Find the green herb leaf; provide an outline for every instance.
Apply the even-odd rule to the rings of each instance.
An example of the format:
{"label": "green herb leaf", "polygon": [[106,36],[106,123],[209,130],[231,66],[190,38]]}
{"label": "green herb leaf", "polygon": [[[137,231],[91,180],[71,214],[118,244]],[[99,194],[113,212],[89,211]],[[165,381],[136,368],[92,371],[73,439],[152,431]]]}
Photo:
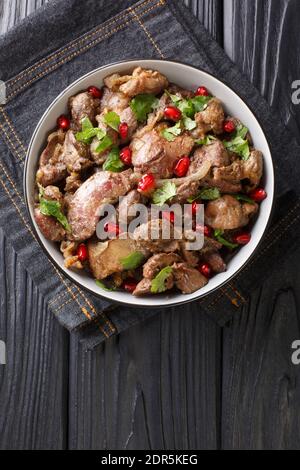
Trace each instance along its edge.
{"label": "green herb leaf", "polygon": [[221,193],[220,193],[219,189],[215,188],[206,188],[208,189],[204,189],[194,198],[189,198],[188,201],[189,202],[191,203],[199,199],[213,201],[211,200],[215,200],[221,197]]}
{"label": "green herb leaf", "polygon": [[245,195],[241,194],[236,194],[238,195],[234,195],[234,196],[237,200],[247,202],[251,204],[255,204],[255,201],[249,197]]}
{"label": "green herb leaf", "polygon": [[108,135],[105,134],[103,138],[101,140],[99,144],[95,150],[95,153],[101,153],[103,152],[112,146],[113,143],[111,139]]}
{"label": "green herb leaf", "polygon": [[176,137],[180,135],[182,131],[180,122],[178,122],[175,126],[167,128],[161,131],[161,135],[167,140],[170,142],[174,141]]}
{"label": "green herb leaf", "polygon": [[190,100],[194,108],[194,112],[196,113],[201,112],[205,110],[209,102],[212,98],[212,96],[196,96]]}
{"label": "green herb leaf", "polygon": [[224,147],[233,152],[238,154],[243,160],[247,160],[249,158],[250,154],[249,142],[248,141],[248,140],[244,138],[246,137],[248,132],[248,128],[240,124],[237,128],[233,138],[229,141],[224,141]]}
{"label": "green herb leaf", "polygon": [[120,118],[118,114],[114,112],[109,112],[105,114],[103,119],[106,124],[110,127],[116,131],[120,130],[119,129],[120,123]]}
{"label": "green herb leaf", "polygon": [[137,268],[141,265],[144,260],[145,257],[144,257],[143,253],[139,252],[134,252],[128,256],[122,259],[121,258],[121,263],[125,271],[126,270],[133,270]]}
{"label": "green herb leaf", "polygon": [[218,140],[212,135],[208,135],[210,134],[206,135],[204,139],[194,141],[198,145],[208,145],[212,144],[215,140]]}
{"label": "green herb leaf", "polygon": [[121,160],[119,151],[118,147],[113,147],[110,152],[105,161],[103,165],[103,170],[108,171],[116,172],[120,172],[124,167],[125,166]]}
{"label": "green herb leaf", "polygon": [[196,128],[197,126],[196,122],[190,118],[188,117],[183,117],[183,124],[185,128],[186,129],[190,131]]}
{"label": "green herb leaf", "polygon": [[112,292],[116,290],[116,287],[107,287],[102,281],[98,280],[94,281],[96,282],[97,286],[101,288],[101,289],[105,291]]}
{"label": "green herb leaf", "polygon": [[140,122],[142,122],[146,120],[149,113],[158,106],[159,102],[158,98],[154,97],[156,96],[152,94],[141,94],[134,97],[131,101],[130,106],[135,115],[137,120]]}
{"label": "green herb leaf", "polygon": [[57,219],[58,222],[63,226],[65,230],[70,231],[71,231],[71,228],[66,217],[63,213],[61,209],[61,205],[59,201],[49,200],[46,199],[42,196],[40,196],[40,210],[42,214],[47,216],[51,216]]}
{"label": "green herb leaf", "polygon": [[162,188],[157,189],[153,194],[153,198],[152,199],[154,204],[161,206],[167,201],[177,195],[176,185],[169,181],[163,184]]}
{"label": "green herb leaf", "polygon": [[180,102],[182,100],[181,97],[178,96],[174,94],[172,94],[167,90],[165,90],[165,92],[171,99],[174,104],[176,104]]}
{"label": "green herb leaf", "polygon": [[172,267],[168,266],[168,267],[163,268],[158,274],[151,282],[151,292],[155,294],[164,292],[167,290],[165,282],[172,273]]}
{"label": "green herb leaf", "polygon": [[193,118],[195,114],[195,110],[192,101],[189,99],[182,99],[181,101],[177,103],[177,106],[180,110],[184,118],[185,117]]}
{"label": "green herb leaf", "polygon": [[217,241],[226,247],[227,247],[230,249],[234,249],[238,247],[239,246],[238,244],[234,244],[230,242],[223,237],[224,231],[222,230],[215,230],[214,235]]}
{"label": "green herb leaf", "polygon": [[89,119],[89,118],[86,117],[81,120],[82,126],[82,131],[77,133],[76,133],[75,137],[77,141],[87,144],[90,144],[93,138],[96,137],[100,140],[106,135],[105,131],[99,128],[94,128],[93,125]]}

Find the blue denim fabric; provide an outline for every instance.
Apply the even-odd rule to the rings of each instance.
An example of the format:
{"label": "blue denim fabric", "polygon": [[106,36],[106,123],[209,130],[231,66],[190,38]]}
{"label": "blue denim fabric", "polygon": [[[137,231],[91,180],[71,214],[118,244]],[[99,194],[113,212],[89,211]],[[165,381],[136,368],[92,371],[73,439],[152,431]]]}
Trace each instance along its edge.
{"label": "blue denim fabric", "polygon": [[[32,232],[26,209],[22,187],[23,170],[27,147],[33,131],[42,114],[60,92],[76,79],[101,65],[128,58],[162,58],[179,60],[213,73],[231,86],[255,111],[271,144],[276,173],[276,200],[272,223],[257,254],[237,277],[218,291],[197,302],[200,311],[208,313],[222,325],[246,302],[249,295],[265,275],[266,259],[269,275],[277,265],[279,257],[291,252],[296,245],[300,234],[298,193],[299,169],[299,146],[258,93],[238,71],[221,49],[198,22],[179,1],[167,0],[143,0],[136,3],[132,1],[56,0],[28,19],[0,40],[0,79],[7,83],[7,103],[0,108],[0,200],[1,224],[30,274],[39,287],[59,321],[71,331],[76,331],[88,348],[93,348],[105,339],[155,314],[155,311],[117,306],[86,293],[68,280],[52,265],[37,243]],[[186,307],[179,307],[183,312]]]}

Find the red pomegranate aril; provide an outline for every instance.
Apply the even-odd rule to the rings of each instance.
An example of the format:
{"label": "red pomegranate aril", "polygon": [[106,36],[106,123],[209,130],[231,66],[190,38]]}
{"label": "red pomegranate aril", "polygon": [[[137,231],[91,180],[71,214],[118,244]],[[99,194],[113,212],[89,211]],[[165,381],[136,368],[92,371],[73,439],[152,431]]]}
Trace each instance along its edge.
{"label": "red pomegranate aril", "polygon": [[212,237],[212,233],[211,229],[207,226],[197,225],[196,227],[196,231],[203,233],[205,237],[210,237],[208,238]]}
{"label": "red pomegranate aril", "polygon": [[78,259],[82,262],[86,261],[88,257],[88,252],[87,248],[85,244],[80,244],[77,249],[77,255]]}
{"label": "red pomegranate aril", "polygon": [[65,115],[61,115],[57,120],[57,125],[60,129],[64,130],[68,130],[70,127],[70,122],[69,118]]}
{"label": "red pomegranate aril", "polygon": [[209,93],[206,87],[202,86],[200,86],[197,90],[195,94],[197,95],[195,96],[209,96]]}
{"label": "red pomegranate aril", "polygon": [[197,203],[197,201],[194,201],[192,204],[192,214],[194,217],[197,213],[200,207],[200,204]]}
{"label": "red pomegranate aril", "polygon": [[119,225],[118,225],[114,223],[108,222],[104,227],[105,232],[107,232],[109,234],[115,234],[113,235],[118,236],[121,232]]}
{"label": "red pomegranate aril", "polygon": [[122,122],[121,124],[120,122],[119,129],[119,133],[122,140],[123,140],[127,139],[128,135],[128,124],[126,122]]}
{"label": "red pomegranate aril", "polygon": [[256,202],[261,202],[267,198],[267,194],[265,190],[262,188],[258,188],[249,193],[251,198],[252,199]]}
{"label": "red pomegranate aril", "polygon": [[246,232],[245,233],[241,233],[234,236],[233,239],[234,243],[236,243],[240,245],[246,245],[250,242],[251,238],[251,234]]}
{"label": "red pomegranate aril", "polygon": [[95,86],[90,86],[87,91],[92,95],[92,97],[96,99],[100,99],[102,96],[102,90],[98,88]]}
{"label": "red pomegranate aril", "polygon": [[184,177],[187,173],[190,165],[190,161],[189,157],[185,156],[178,161],[174,169],[174,174],[178,177]]}
{"label": "red pomegranate aril", "polygon": [[164,211],[162,213],[162,217],[166,220],[172,222],[170,223],[174,223],[175,217],[175,215],[173,211],[172,212]]}
{"label": "red pomegranate aril", "polygon": [[154,176],[150,173],[148,173],[143,176],[138,184],[138,191],[142,193],[148,193],[152,191],[155,187],[155,180]]}
{"label": "red pomegranate aril", "polygon": [[204,275],[206,278],[210,278],[211,274],[211,267],[206,263],[204,263],[200,265],[199,268],[200,273]]}
{"label": "red pomegranate aril", "polygon": [[130,148],[131,147],[124,147],[120,152],[120,158],[124,164],[128,165],[128,166],[132,164],[132,152]]}
{"label": "red pomegranate aril", "polygon": [[125,290],[130,293],[133,293],[135,290],[137,286],[137,282],[133,279],[127,279],[127,280],[123,282],[122,287]]}
{"label": "red pomegranate aril", "polygon": [[177,108],[173,106],[169,106],[165,108],[164,112],[164,116],[168,119],[173,121],[177,121],[181,119],[182,114],[180,110]]}
{"label": "red pomegranate aril", "polygon": [[236,129],[236,127],[233,121],[232,120],[228,120],[224,122],[224,127],[223,125],[224,131],[224,132],[229,133],[229,134],[234,132]]}

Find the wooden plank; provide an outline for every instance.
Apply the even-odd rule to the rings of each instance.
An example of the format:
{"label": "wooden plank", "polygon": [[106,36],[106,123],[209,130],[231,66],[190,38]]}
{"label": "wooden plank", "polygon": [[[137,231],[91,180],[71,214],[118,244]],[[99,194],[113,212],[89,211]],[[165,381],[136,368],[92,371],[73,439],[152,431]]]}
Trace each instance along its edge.
{"label": "wooden plank", "polygon": [[6,341],[7,355],[7,365],[0,365],[1,398],[0,403],[0,449],[61,449],[66,447],[67,425],[66,421],[68,372],[67,362],[68,354],[68,335],[59,325],[47,308],[37,289],[32,283],[25,270],[20,264],[16,255],[9,243],[5,239],[0,229],[0,310],[0,339]]}
{"label": "wooden plank", "polygon": [[[291,345],[294,340],[300,338],[299,323],[300,305],[299,290],[300,280],[299,274],[300,250],[288,260],[280,259],[277,271],[252,295],[248,307],[244,308],[243,312],[235,317],[230,327],[224,329],[223,354],[222,444],[224,448],[245,449],[272,449],[300,448],[299,430],[300,406],[300,368],[291,363]],[[299,2],[280,0],[275,2],[268,0],[224,0],[224,44],[227,53],[250,79],[294,132],[299,129],[300,119],[299,111],[291,106],[291,93],[290,82],[297,79],[300,47],[297,19],[300,13]]]}
{"label": "wooden plank", "polygon": [[[214,322],[201,314],[196,304],[159,313],[153,318],[108,341],[99,350],[85,353],[75,339],[71,338],[70,369],[70,407],[69,446],[73,449],[207,449],[219,447],[220,396],[221,330]],[[188,1],[189,6],[211,31],[215,36],[222,21],[220,1],[198,1]]]}
{"label": "wooden plank", "polygon": [[[0,449],[62,449],[66,447],[67,435],[68,335],[59,325],[47,308],[42,297],[33,285],[21,263],[0,229],[0,339],[5,340],[7,349],[7,364],[0,366],[1,399],[0,404]],[[45,0],[0,0],[0,34],[5,32],[27,15],[43,4]]]}

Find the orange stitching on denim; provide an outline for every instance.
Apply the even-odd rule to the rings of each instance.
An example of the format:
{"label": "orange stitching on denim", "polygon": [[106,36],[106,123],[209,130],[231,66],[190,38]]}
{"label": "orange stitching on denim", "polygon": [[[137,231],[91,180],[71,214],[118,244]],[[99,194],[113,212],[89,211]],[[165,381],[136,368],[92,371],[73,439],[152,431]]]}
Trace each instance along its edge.
{"label": "orange stitching on denim", "polygon": [[165,59],[165,57],[158,45],[153,38],[151,34],[143,23],[142,21],[136,12],[130,6],[129,9],[132,14],[134,18],[138,23],[141,28],[144,32],[149,40],[156,50],[162,59]]}
{"label": "orange stitching on denim", "polygon": [[228,283],[229,286],[234,293],[240,298],[243,303],[246,303],[247,302],[245,298],[243,296],[235,287],[232,283]]}
{"label": "orange stitching on denim", "polygon": [[[126,10],[125,12],[122,12],[115,17],[109,20],[94,31],[86,34],[84,36],[74,40],[66,47],[52,54],[48,57],[42,60],[38,63],[26,69],[16,76],[16,78],[11,81],[8,81],[9,86],[12,86],[19,81],[25,76],[46,64],[59,57],[73,48],[99,33],[104,29],[109,27],[115,24],[120,20],[129,15],[129,10],[127,14]],[[154,1],[155,0],[147,0],[134,8],[137,11],[141,9],[145,6]],[[164,0],[161,0],[160,3],[164,6]]]}
{"label": "orange stitching on denim", "polygon": [[4,135],[12,147],[12,152],[16,154],[21,163],[25,162],[24,161],[23,157],[22,157],[14,143],[10,138],[9,135],[2,124],[0,124],[0,131],[2,131]]}
{"label": "orange stitching on denim", "polygon": [[[56,308],[54,309],[53,310],[54,313],[58,313],[61,309],[70,303],[74,301],[72,298],[69,298],[69,299]],[[52,308],[50,304],[48,302],[48,305],[52,311]],[[74,297],[77,298],[77,296]]]}
{"label": "orange stitching on denim", "polygon": [[[13,98],[21,91],[39,78],[41,78],[59,67],[59,66],[76,57],[82,53],[88,50],[98,43],[111,36],[118,31],[122,29],[133,21],[133,17],[130,21],[126,21],[113,30],[108,32],[103,36],[96,39],[90,43],[80,49],[79,49],[55,64],[41,72],[31,79],[18,88],[9,95],[7,97],[7,102]],[[158,3],[147,10],[142,14],[144,15],[158,7],[162,3]]]}
{"label": "orange stitching on denim", "polygon": [[[277,237],[273,238],[271,242],[260,252],[260,256],[261,256],[272,247],[295,222],[299,219],[300,219],[300,214],[287,225],[282,232],[279,233]],[[294,212],[299,205],[298,202],[294,207],[282,221],[277,226],[272,229],[272,232],[282,225],[285,220]],[[236,280],[240,278],[245,272],[249,270],[250,266],[255,262],[257,258],[253,259],[249,263],[243,270],[240,274],[236,276]],[[209,309],[213,307],[220,299],[223,295],[223,291],[222,294],[215,298],[212,303],[211,303],[206,307]],[[224,294],[229,288],[230,287],[226,287]]]}
{"label": "orange stitching on denim", "polygon": [[[9,197],[15,208],[20,217],[28,231],[32,236],[34,240],[36,240],[35,236],[32,230],[21,212],[19,208],[13,199],[11,194],[10,193],[8,188],[7,188],[0,175],[0,182],[3,188]],[[76,302],[81,309],[82,309],[81,305],[80,304],[72,291],[66,283],[62,277],[53,264],[49,261],[50,265],[52,266],[56,273],[59,277],[66,287],[68,291],[71,296]],[[19,193],[11,179],[0,162],[0,166],[4,172],[10,182],[15,189],[17,194],[21,200],[23,202],[21,197]]]}
{"label": "orange stitching on denim", "polygon": [[0,110],[2,113],[6,122],[11,130],[14,136],[25,153],[25,156],[27,151],[24,145],[18,136],[12,124],[8,115],[2,106],[1,108],[0,106]]}
{"label": "orange stitching on denim", "polygon": [[[18,190],[16,186],[3,166],[0,161],[0,165],[2,169],[12,186],[22,203],[25,205],[23,199]],[[95,309],[91,303],[86,297],[83,292],[78,288],[80,287],[76,287],[76,288],[83,299],[86,303],[91,309],[93,313],[97,316],[98,314]],[[101,317],[102,317],[112,333],[115,333],[116,329],[106,316],[105,317],[101,311],[100,313]],[[69,291],[73,293],[71,290],[63,280],[59,273],[59,278],[63,281],[68,290]],[[31,229],[30,228],[30,233],[35,237]],[[81,310],[82,310],[81,304],[77,304],[80,306]],[[85,312],[82,312],[86,315],[86,310],[85,308]],[[14,130],[14,134],[16,137],[16,133]],[[11,125],[11,129],[13,129],[12,127]],[[27,228],[29,227],[27,224]]]}

